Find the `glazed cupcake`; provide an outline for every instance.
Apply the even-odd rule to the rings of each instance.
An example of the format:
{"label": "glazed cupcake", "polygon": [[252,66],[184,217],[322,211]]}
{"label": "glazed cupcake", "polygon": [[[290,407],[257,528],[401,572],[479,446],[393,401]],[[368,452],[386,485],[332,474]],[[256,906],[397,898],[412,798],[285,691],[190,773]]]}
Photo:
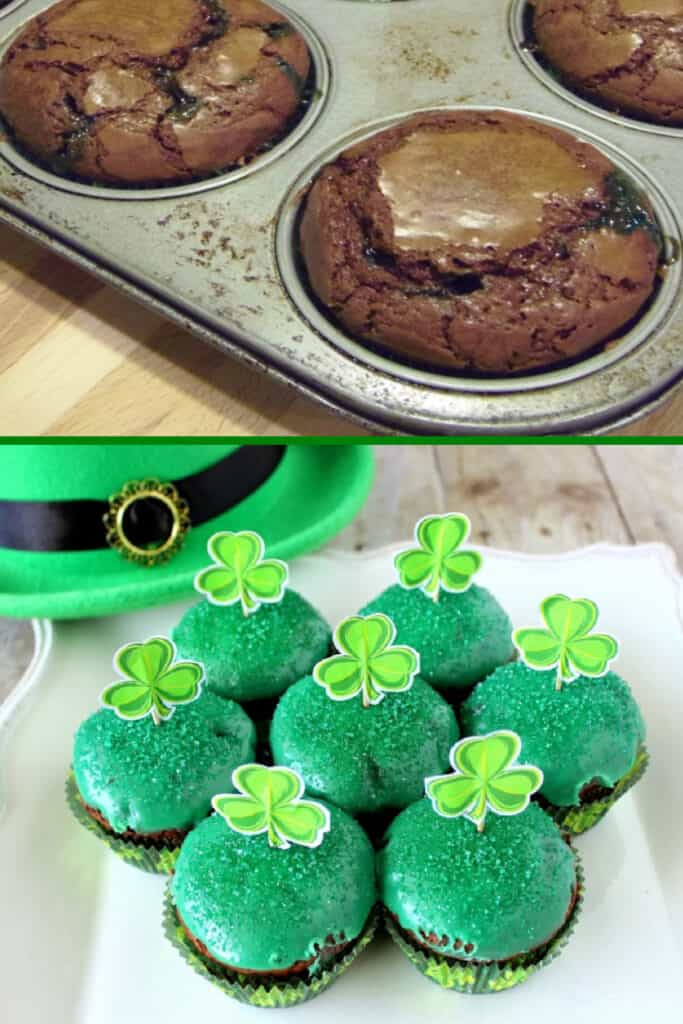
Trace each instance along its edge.
{"label": "glazed cupcake", "polygon": [[299,233],[300,252],[311,292],[330,317],[351,337],[393,359],[441,370],[501,376],[544,368],[582,356],[625,333],[654,291],[662,243],[650,203],[624,173],[596,148],[549,124],[505,111],[461,109],[418,113],[352,146],[321,170],[305,198]]}
{"label": "glazed cupcake", "polygon": [[506,731],[479,739],[464,739],[453,749],[453,774],[425,780],[428,796],[401,812],[389,828],[384,847],[378,855],[378,877],[390,934],[409,959],[426,977],[447,989],[470,993],[497,992],[521,983],[559,954],[575,922],[582,895],[582,879],[576,857],[554,822],[529,800],[543,776],[534,766],[514,764],[520,748],[519,738]]}
{"label": "glazed cupcake", "polygon": [[264,542],[258,534],[244,531],[239,533],[224,532],[214,535],[207,545],[215,564],[197,575],[194,586],[207,598],[188,610],[171,633],[181,656],[201,661],[204,666],[208,688],[221,696],[244,702],[256,701],[278,697],[292,684],[307,674],[328,651],[331,643],[331,630],[320,614],[297,592],[287,588],[288,572],[285,563],[275,559],[264,559]]}
{"label": "glazed cupcake", "polygon": [[301,106],[312,61],[304,38],[280,12],[256,0],[149,0],[134,6],[127,0],[63,0],[34,17],[11,44],[0,67],[0,110],[17,141],[34,157],[58,174],[114,185],[143,186],[188,182],[242,165],[287,133]]}
{"label": "glazed cupcake", "polygon": [[609,109],[641,119],[667,125],[683,125],[683,6],[676,0],[618,0],[597,4],[589,0],[531,0],[533,8],[533,32],[537,52],[570,88]]}
{"label": "glazed cupcake", "polygon": [[115,666],[124,678],[106,689],[101,697],[104,707],[84,721],[75,734],[72,771],[67,782],[68,801],[79,821],[125,860],[143,870],[170,873],[181,844],[187,833],[211,812],[211,799],[218,790],[229,788],[235,767],[254,756],[256,734],[253,723],[239,705],[207,691],[201,693],[202,669],[197,663],[176,661],[172,642],[157,636],[142,644],[129,644],[115,655]]}
{"label": "glazed cupcake", "polygon": [[471,531],[468,518],[458,513],[441,516],[428,516],[418,522],[415,532],[417,547],[400,553],[394,560],[400,583],[390,587],[363,608],[360,615],[385,614],[395,623],[397,642],[415,648],[420,656],[420,676],[432,686],[456,696],[487,676],[493,669],[514,657],[514,649],[510,636],[512,625],[505,611],[489,591],[472,583],[472,577],[481,568],[482,558],[479,552],[461,549]]}
{"label": "glazed cupcake", "polygon": [[419,675],[419,657],[411,648],[394,645],[396,630],[388,617],[377,614],[366,617],[349,617],[335,630],[335,643],[340,653],[319,663],[312,674],[292,686],[279,701],[270,729],[270,743],[275,763],[291,767],[301,775],[309,793],[325,798],[355,816],[394,811],[414,802],[422,794],[424,777],[447,768],[448,754],[459,733],[454,711]]}
{"label": "glazed cupcake", "polygon": [[300,1003],[322,992],[348,967],[372,938],[375,925],[376,892],[373,849],[361,826],[335,806],[303,799],[303,781],[289,769],[247,764],[234,771],[235,794],[214,797],[215,814],[195,829],[183,844],[166,900],[165,926],[168,937],[192,967],[232,997],[255,1006],[282,1007]]}
{"label": "glazed cupcake", "polygon": [[[543,602],[542,611],[548,629],[516,630],[515,637],[523,660],[499,668],[474,689],[460,710],[464,733],[483,734],[499,728],[515,730],[522,739],[524,757],[543,769],[544,781],[537,799],[567,833],[581,833],[596,824],[625,792],[641,777],[647,765],[646,730],[642,715],[626,681],[606,667],[617,652],[617,643],[609,635],[590,633],[599,616],[596,605],[586,599],[572,601],[563,595],[554,595]],[[559,637],[576,635],[563,652],[559,652]]]}

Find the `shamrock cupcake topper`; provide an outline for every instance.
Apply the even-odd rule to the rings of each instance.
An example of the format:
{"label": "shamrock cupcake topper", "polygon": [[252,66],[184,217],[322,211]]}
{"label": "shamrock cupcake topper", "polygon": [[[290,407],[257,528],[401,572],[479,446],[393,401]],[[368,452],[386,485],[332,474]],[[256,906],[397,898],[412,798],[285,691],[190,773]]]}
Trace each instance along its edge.
{"label": "shamrock cupcake topper", "polygon": [[101,703],[106,707],[114,710],[118,717],[125,720],[139,720],[150,714],[155,725],[171,718],[177,705],[191,703],[200,696],[204,673],[202,665],[193,661],[176,661],[176,647],[172,641],[164,637],[154,637],[143,643],[131,643],[123,646],[114,654],[113,665],[123,679],[107,687],[100,696]]}
{"label": "shamrock cupcake topper", "polygon": [[216,795],[211,802],[215,811],[222,816],[233,831],[249,836],[254,836],[266,833],[271,848],[287,849],[293,844],[314,848],[319,846],[330,829],[330,814],[328,809],[319,803],[302,799],[304,792],[304,782],[296,771],[283,767],[268,767],[257,764],[246,764],[233,771],[232,780],[237,793]]}
{"label": "shamrock cupcake topper", "polygon": [[556,689],[561,691],[563,684],[581,675],[597,677],[607,674],[609,663],[618,655],[618,644],[614,637],[606,634],[590,633],[597,622],[599,612],[596,604],[585,598],[573,600],[562,594],[555,594],[545,599],[541,604],[541,614],[547,628],[524,628],[515,630],[512,638],[524,661],[530,668],[541,671],[557,667]]}
{"label": "shamrock cupcake topper", "polygon": [[281,602],[288,580],[288,566],[278,559],[264,559],[265,545],[262,537],[254,532],[244,531],[240,532],[220,532],[213,535],[208,542],[208,551],[215,564],[199,573],[195,578],[195,588],[214,605],[233,605],[240,602],[245,616],[257,611],[261,604]]}
{"label": "shamrock cupcake topper", "polygon": [[502,816],[513,816],[521,813],[528,807],[531,797],[543,784],[543,772],[535,766],[515,764],[522,748],[520,737],[514,732],[503,730],[479,737],[470,737],[460,740],[451,750],[449,758],[456,774],[431,777],[425,780],[425,789],[437,814],[447,818],[464,817],[476,824],[479,832],[483,832],[487,810]]}
{"label": "shamrock cupcake topper", "polygon": [[418,546],[399,553],[395,559],[400,585],[406,589],[420,589],[438,602],[440,589],[452,593],[464,593],[471,585],[473,576],[482,566],[482,557],[478,552],[471,550],[461,550],[461,546],[468,538],[471,526],[468,517],[462,514],[448,514],[424,517],[416,524],[415,535]]}
{"label": "shamrock cupcake topper", "polygon": [[318,663],[313,670],[314,681],[324,687],[329,697],[336,701],[347,701],[361,694],[364,708],[379,704],[388,692],[399,692],[409,690],[419,670],[419,655],[412,647],[392,645],[397,633],[394,623],[385,615],[379,613],[364,617],[354,616],[344,619],[337,627],[333,636],[335,645],[340,653]]}

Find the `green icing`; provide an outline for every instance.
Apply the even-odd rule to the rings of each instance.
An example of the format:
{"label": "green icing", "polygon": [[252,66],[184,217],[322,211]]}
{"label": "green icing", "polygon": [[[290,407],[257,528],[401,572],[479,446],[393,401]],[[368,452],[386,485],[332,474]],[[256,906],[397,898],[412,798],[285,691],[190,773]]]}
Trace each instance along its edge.
{"label": "green icing", "polygon": [[172,637],[178,647],[178,657],[198,660],[204,664],[208,686],[223,696],[238,700],[254,700],[278,696],[298,679],[310,672],[315,664],[327,655],[331,642],[331,632],[327,623],[311,605],[295,591],[287,590],[281,603],[263,605],[253,614],[245,616],[240,605],[220,607],[203,600],[190,608],[173,631]]}
{"label": "green icing", "polygon": [[[352,941],[360,934],[376,901],[374,857],[370,842],[360,826],[344,812],[330,805],[331,828],[317,848],[293,846],[286,850],[271,847],[265,834],[249,837],[233,831],[218,814],[204,821],[185,839],[171,884],[173,900],[190,932],[203,943],[214,958],[230,966],[264,972],[285,969],[299,961],[317,957],[320,948],[335,942]],[[320,966],[319,962],[309,969],[314,974]]]}
{"label": "green icing", "polygon": [[612,671],[599,678],[579,677],[556,691],[556,672],[535,671],[520,662],[499,667],[488,679],[478,685],[463,705],[461,719],[465,734],[482,734],[501,729],[509,729],[518,733],[522,740],[521,760],[541,767],[545,777],[541,792],[546,799],[558,806],[577,805],[582,787],[596,779],[605,787],[613,787],[633,766],[640,745],[645,737],[645,727],[639,710],[626,682]]}
{"label": "green icing", "polygon": [[301,774],[309,794],[325,797],[351,813],[371,812],[383,808],[404,807],[423,796],[425,776],[448,770],[448,751],[460,735],[454,713],[447,702],[418,677],[409,690],[387,695],[379,704],[365,708],[359,697],[345,701],[333,701],[311,677],[306,677],[290,688],[280,700],[272,722],[270,738],[275,763],[289,766]]}
{"label": "green icing", "polygon": [[622,170],[614,169],[605,177],[605,188],[608,199],[608,205],[604,213],[589,226],[611,229],[621,234],[629,234],[638,229],[646,231],[652,238],[660,252],[663,248],[663,241],[660,229],[654,219],[646,197],[630,178]]}
{"label": "green icing", "polygon": [[407,590],[395,584],[363,608],[360,614],[383,613],[392,618],[397,630],[396,643],[410,645],[419,652],[421,660],[420,675],[429,683],[443,689],[465,688],[484,678],[496,667],[512,658],[514,651],[511,639],[512,625],[506,613],[487,589],[474,585],[463,593],[455,594],[441,591],[437,603],[419,590]]}
{"label": "green icing", "polygon": [[548,941],[562,926],[568,912],[576,882],[575,857],[552,820],[534,803],[520,815],[508,817],[489,815],[484,832],[479,834],[474,824],[463,818],[441,818],[426,798],[403,811],[388,828],[386,845],[377,856],[382,899],[389,911],[397,917],[402,927],[435,952],[465,960],[503,960],[528,951]]}
{"label": "green icing", "polygon": [[156,727],[150,717],[136,721],[124,721],[107,709],[101,709],[82,723],[75,736],[73,766],[78,789],[84,801],[101,812],[117,833],[129,828],[139,833],[151,833],[171,829],[185,829],[193,826],[211,811],[211,797],[222,791],[232,791],[231,773],[238,766],[253,759],[255,748],[255,727],[239,705],[205,691],[195,703],[178,708],[171,718]]}

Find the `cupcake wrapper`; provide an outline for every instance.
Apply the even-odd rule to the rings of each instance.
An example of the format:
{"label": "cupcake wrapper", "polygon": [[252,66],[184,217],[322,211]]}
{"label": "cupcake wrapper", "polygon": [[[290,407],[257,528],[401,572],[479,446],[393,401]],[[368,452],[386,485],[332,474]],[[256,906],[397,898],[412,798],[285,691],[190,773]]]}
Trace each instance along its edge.
{"label": "cupcake wrapper", "polygon": [[73,772],[70,772],[66,782],[66,797],[68,805],[78,822],[86,829],[107,845],[118,857],[141,870],[150,873],[168,875],[173,872],[180,848],[143,846],[130,840],[125,840],[103,828],[86,810],[79,795]]}
{"label": "cupcake wrapper", "polygon": [[640,746],[634,764],[630,770],[617,784],[608,796],[578,806],[566,807],[559,807],[546,801],[541,802],[544,811],[550,815],[564,832],[571,835],[578,835],[587,831],[596,825],[622,796],[643,777],[649,763],[649,755],[645,746]]}
{"label": "cupcake wrapper", "polygon": [[373,938],[376,930],[378,915],[373,912],[362,933],[341,960],[309,980],[283,980],[267,984],[250,982],[248,977],[224,973],[218,966],[202,956],[191,943],[178,919],[172,899],[169,886],[166,891],[163,909],[163,926],[165,935],[187,963],[201,976],[215,985],[229,997],[245,1004],[266,1008],[287,1008],[307,1001],[322,993],[342,974],[348,969]]}
{"label": "cupcake wrapper", "polygon": [[575,855],[578,887],[578,895],[570,916],[556,935],[544,946],[527,954],[517,956],[506,961],[483,963],[461,961],[457,962],[413,945],[399,929],[391,916],[386,914],[385,924],[393,940],[419,971],[442,988],[468,994],[487,994],[502,991],[519,985],[559,956],[573,931],[582,909],[585,885],[583,869],[577,852],[573,851]]}

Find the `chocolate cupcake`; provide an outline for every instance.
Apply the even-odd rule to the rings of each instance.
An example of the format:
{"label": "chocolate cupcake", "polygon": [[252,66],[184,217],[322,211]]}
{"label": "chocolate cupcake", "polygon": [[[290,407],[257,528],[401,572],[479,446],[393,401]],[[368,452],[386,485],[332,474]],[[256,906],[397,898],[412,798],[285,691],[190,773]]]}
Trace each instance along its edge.
{"label": "chocolate cupcake", "polygon": [[255,0],[148,0],[143,5],[126,0],[63,0],[32,19],[10,47],[0,68],[0,110],[18,143],[57,173],[117,185],[149,185],[182,182],[215,174],[245,162],[284,134],[299,109],[311,63],[305,40],[279,12]]}
{"label": "chocolate cupcake", "polygon": [[288,589],[279,603],[265,604],[247,617],[239,605],[219,606],[203,600],[186,612],[171,634],[181,655],[200,661],[204,665],[208,687],[220,695],[244,702],[255,701],[278,697],[291,685],[311,671],[316,662],[326,655],[331,641],[331,631],[329,625],[310,603],[295,591]]}
{"label": "chocolate cupcake", "polygon": [[595,148],[554,127],[510,113],[463,110],[418,114],[350,148],[320,172],[305,201],[299,232],[301,254],[311,289],[335,321],[353,337],[402,360],[452,370],[501,375],[546,367],[581,355],[624,332],[652,295],[662,241],[649,203],[626,176]]}
{"label": "chocolate cupcake", "polygon": [[441,691],[457,696],[488,675],[496,667],[515,656],[511,636],[511,622],[506,612],[488,589],[474,584],[462,593],[441,592],[437,603],[420,590],[407,590],[397,584],[390,587],[363,608],[360,614],[383,613],[395,623],[398,642],[414,647],[420,654],[420,673],[423,679]]}
{"label": "chocolate cupcake", "polygon": [[666,125],[683,125],[683,3],[678,0],[536,0],[530,0],[534,7],[533,30],[539,53],[573,90],[614,111]]}
{"label": "chocolate cupcake", "polygon": [[577,916],[582,886],[575,854],[563,839],[557,826],[534,804],[516,817],[487,817],[485,832],[479,832],[468,819],[440,817],[426,798],[403,811],[390,826],[385,847],[378,855],[378,877],[390,935],[421,973],[444,988],[467,993],[494,993],[520,984],[557,955],[566,941]]}
{"label": "chocolate cupcake", "polygon": [[256,734],[254,725],[239,705],[206,691],[193,703],[181,708],[158,726],[150,717],[127,721],[105,707],[85,720],[76,733],[73,752],[73,774],[66,785],[69,801],[80,822],[126,861],[144,870],[170,873],[181,844],[188,832],[211,812],[211,799],[218,790],[230,788],[233,769],[254,755]]}
{"label": "chocolate cupcake", "polygon": [[270,740],[275,763],[292,767],[305,779],[308,792],[329,800],[354,815],[401,809],[422,796],[426,776],[442,771],[447,767],[449,750],[460,734],[453,710],[428,684],[418,677],[406,691],[389,695],[378,704],[365,707],[359,698],[341,702],[331,698],[311,676],[301,680],[288,690],[279,702],[271,725]]}
{"label": "chocolate cupcake", "polygon": [[200,825],[184,842],[170,886],[165,911],[166,934],[190,965],[234,998],[255,1005],[276,1007],[294,1005],[320,993],[348,967],[373,935],[376,898],[373,848],[359,824],[336,807],[301,799],[304,787],[293,771],[247,764],[234,772],[236,796],[216,796],[214,803],[218,813]]}
{"label": "chocolate cupcake", "polygon": [[538,798],[566,832],[580,833],[595,825],[618,799],[641,777],[646,767],[645,727],[641,713],[627,683],[613,671],[595,679],[581,674],[558,690],[556,672],[532,669],[520,661],[500,667],[475,688],[461,708],[461,720],[465,734],[484,734],[497,729],[512,729],[522,738],[522,756],[542,768],[545,778]]}

